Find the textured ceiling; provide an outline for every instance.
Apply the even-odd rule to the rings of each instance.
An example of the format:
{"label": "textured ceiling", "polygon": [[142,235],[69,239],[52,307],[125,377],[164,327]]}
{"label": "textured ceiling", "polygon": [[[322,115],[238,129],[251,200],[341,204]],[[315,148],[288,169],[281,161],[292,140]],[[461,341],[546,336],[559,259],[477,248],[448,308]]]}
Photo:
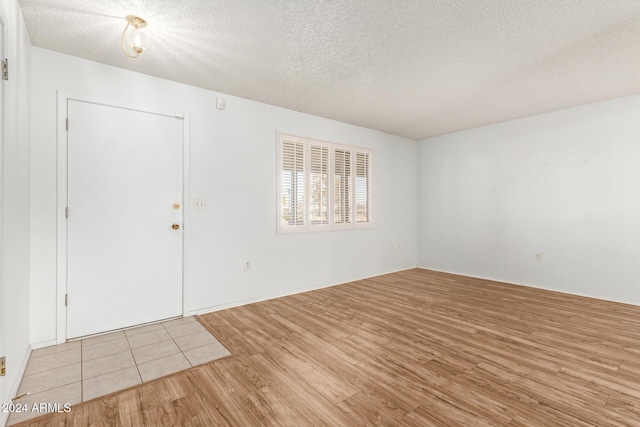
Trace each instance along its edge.
{"label": "textured ceiling", "polygon": [[[229,94],[416,139],[612,98],[640,93],[640,0],[191,0],[20,0],[31,39],[36,46]],[[120,38],[128,14],[137,14],[148,21],[149,49],[136,60],[128,59],[121,51]]]}

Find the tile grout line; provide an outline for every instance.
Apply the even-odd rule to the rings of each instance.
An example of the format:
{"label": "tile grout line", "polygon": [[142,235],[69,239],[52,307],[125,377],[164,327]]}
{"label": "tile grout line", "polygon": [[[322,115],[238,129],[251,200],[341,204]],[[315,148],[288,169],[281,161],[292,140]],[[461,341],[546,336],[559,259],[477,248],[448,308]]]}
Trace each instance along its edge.
{"label": "tile grout line", "polygon": [[127,343],[129,347],[129,351],[133,360],[141,382],[141,384],[144,383],[139,367],[138,362],[136,359],[132,349],[131,344],[129,340],[129,335],[124,330],[124,334],[127,341]]}
{"label": "tile grout line", "polygon": [[81,370],[80,387],[81,403],[84,402],[84,379],[83,374],[84,370],[83,349],[84,346],[83,343],[84,340],[80,340],[80,360]]}
{"label": "tile grout line", "polygon": [[[139,349],[155,345],[167,341],[172,341],[176,347],[181,353],[182,351],[173,338],[169,332],[167,327],[163,324],[166,322],[159,322],[165,332],[166,332],[170,339],[151,343],[144,346],[138,347],[136,348]],[[148,382],[152,380],[145,381],[142,377],[139,366],[139,364],[133,353],[133,348],[132,351],[132,355],[142,383]],[[171,355],[167,356],[164,356],[160,358],[156,359],[148,360],[150,361],[142,362],[141,364],[151,363],[157,360],[161,359],[165,357],[170,357]],[[147,333],[152,333],[152,331]],[[187,361],[189,363],[188,358]],[[186,355],[185,358],[186,360]]]}
{"label": "tile grout line", "polygon": [[[169,331],[169,328],[164,324],[168,322],[159,322],[165,332],[166,332],[170,339],[164,341],[169,341],[173,342],[176,347],[186,360],[190,367],[194,367],[193,366],[173,337]],[[142,383],[149,382],[144,380],[140,372],[139,363],[135,357],[134,353],[129,340],[129,336],[125,331],[125,336],[129,345],[132,356]],[[160,342],[155,342],[136,348],[142,348],[153,345],[157,344]],[[143,363],[150,363],[159,359],[154,359]],[[170,321],[176,320],[175,318]],[[170,357],[169,355],[164,357]],[[148,333],[152,333],[152,331]]]}
{"label": "tile grout line", "polygon": [[[196,332],[178,337],[181,338],[186,337],[198,334],[198,333],[205,332],[214,339],[215,342],[220,344],[222,345],[214,334],[212,333],[205,327],[199,321],[195,320],[203,329],[203,331]],[[176,343],[176,344],[181,352],[182,352],[184,356],[191,365],[192,367],[195,366],[199,366],[197,365],[193,365],[188,359],[186,355],[184,350]],[[209,344],[205,344],[188,350],[185,351],[190,351],[207,346]]]}
{"label": "tile grout line", "polygon": [[184,353],[184,352],[182,349],[175,340],[174,338],[169,331],[169,330],[163,322],[162,325],[167,333],[170,337],[173,342],[179,350],[182,355],[188,363],[190,367],[193,367],[195,365],[192,365],[190,361]]}

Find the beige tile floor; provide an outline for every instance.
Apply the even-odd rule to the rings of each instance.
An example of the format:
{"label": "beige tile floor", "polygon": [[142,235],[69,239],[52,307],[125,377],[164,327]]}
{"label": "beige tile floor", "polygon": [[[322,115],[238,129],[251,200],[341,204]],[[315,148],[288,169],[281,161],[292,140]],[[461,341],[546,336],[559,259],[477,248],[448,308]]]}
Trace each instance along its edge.
{"label": "beige tile floor", "polygon": [[[229,355],[229,351],[221,344],[193,317],[186,317],[75,341],[56,346],[39,349],[32,352],[18,394],[30,393],[16,402],[30,407],[35,403],[76,404],[217,359]],[[39,413],[21,412],[11,414],[8,426],[43,414]]]}

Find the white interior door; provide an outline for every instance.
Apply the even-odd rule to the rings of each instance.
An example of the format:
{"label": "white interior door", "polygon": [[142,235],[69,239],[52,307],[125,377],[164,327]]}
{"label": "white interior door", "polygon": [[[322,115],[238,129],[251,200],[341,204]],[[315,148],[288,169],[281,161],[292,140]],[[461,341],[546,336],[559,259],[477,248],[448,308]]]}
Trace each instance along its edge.
{"label": "white interior door", "polygon": [[69,99],[67,140],[68,166],[67,272],[67,338],[74,338],[182,315],[183,285],[182,281],[183,153],[183,120],[173,117]]}

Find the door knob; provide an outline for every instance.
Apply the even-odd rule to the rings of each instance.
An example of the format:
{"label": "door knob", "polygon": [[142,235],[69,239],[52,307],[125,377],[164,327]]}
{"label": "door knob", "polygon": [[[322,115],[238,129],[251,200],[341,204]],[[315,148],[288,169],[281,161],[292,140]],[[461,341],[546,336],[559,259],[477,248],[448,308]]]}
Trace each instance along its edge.
{"label": "door knob", "polygon": [[173,205],[173,209],[177,210],[178,209],[180,208],[180,204],[178,203],[174,203]]}
{"label": "door knob", "polygon": [[172,226],[172,229],[177,230],[180,228],[180,225],[176,223],[175,222]]}

